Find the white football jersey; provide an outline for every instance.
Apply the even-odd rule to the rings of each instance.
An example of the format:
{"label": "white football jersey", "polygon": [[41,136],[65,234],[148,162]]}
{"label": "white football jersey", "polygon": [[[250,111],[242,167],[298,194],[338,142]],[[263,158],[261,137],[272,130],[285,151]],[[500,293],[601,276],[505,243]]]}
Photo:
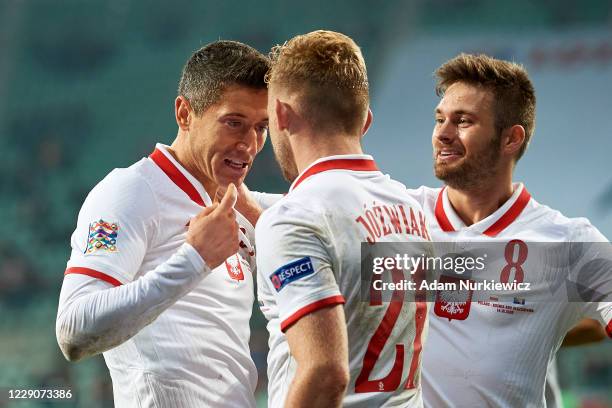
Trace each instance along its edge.
{"label": "white football jersey", "polygon": [[[250,319],[254,297],[253,271],[255,267],[254,253],[250,244],[254,237],[254,229],[247,220],[237,213],[237,218],[244,236],[240,251],[210,273],[194,289],[171,306],[129,340],[103,354],[112,378],[116,407],[255,407],[254,393],[258,375],[249,351]],[[154,153],[125,169],[115,169],[90,192],[79,214],[77,227],[72,236],[72,252],[65,274],[84,274],[118,286],[139,279],[170,258],[185,241],[188,222],[212,201],[201,184],[170,155],[164,145],[158,144]]]}
{"label": "white football jersey", "polygon": [[[434,408],[449,407],[544,407],[544,386],[547,369],[568,330],[584,317],[597,318],[607,326],[608,334],[612,333],[612,303],[548,302],[530,303],[519,297],[511,301],[492,298],[487,301],[473,301],[458,305],[447,304],[438,297],[430,312],[430,331],[423,358],[423,389],[425,406]],[[442,242],[499,242],[501,247],[511,248],[509,260],[520,265],[525,275],[540,270],[544,260],[529,256],[530,243],[551,242],[606,242],[605,237],[584,218],[571,219],[535,201],[522,184],[515,184],[512,197],[495,212],[481,221],[469,226],[465,225],[450,204],[446,189],[422,187],[409,192],[423,207],[431,223],[432,240]],[[558,273],[571,274],[568,267]]]}
{"label": "white football jersey", "polygon": [[348,331],[350,382],[343,404],[347,407],[422,407],[420,384],[420,362],[422,345],[426,337],[427,306],[425,302],[405,301],[370,301],[361,297],[361,242],[418,242],[431,249],[425,216],[418,204],[406,194],[405,186],[380,172],[371,157],[366,155],[341,155],[318,159],[295,180],[286,196],[263,213],[256,227],[258,274],[258,296],[260,307],[268,322],[270,352],[268,358],[269,407],[283,407],[296,368],[284,332],[302,317],[324,307],[343,303]]}

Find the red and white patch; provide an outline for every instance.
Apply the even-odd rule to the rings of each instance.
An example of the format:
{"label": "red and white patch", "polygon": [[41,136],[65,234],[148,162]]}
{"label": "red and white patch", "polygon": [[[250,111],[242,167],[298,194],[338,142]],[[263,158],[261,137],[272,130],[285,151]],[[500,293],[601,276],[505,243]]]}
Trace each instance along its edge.
{"label": "red and white patch", "polygon": [[238,254],[237,254],[225,260],[225,264],[230,278],[239,281],[244,280],[244,273],[242,268],[241,261]]}
{"label": "red and white patch", "polygon": [[[438,290],[436,294],[434,313],[438,316],[449,319],[464,320],[469,316],[473,290]],[[442,275],[439,281],[441,283],[453,282],[458,288],[460,281],[469,281],[466,279],[459,279],[459,278]]]}

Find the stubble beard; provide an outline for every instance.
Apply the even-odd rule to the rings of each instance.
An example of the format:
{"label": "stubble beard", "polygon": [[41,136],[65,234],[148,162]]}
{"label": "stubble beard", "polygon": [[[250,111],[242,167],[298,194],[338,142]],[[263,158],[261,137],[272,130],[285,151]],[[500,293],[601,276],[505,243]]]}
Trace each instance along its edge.
{"label": "stubble beard", "polygon": [[434,172],[436,177],[441,180],[449,187],[459,190],[471,190],[478,189],[486,185],[488,181],[495,177],[498,171],[500,154],[500,139],[495,137],[488,146],[480,152],[463,158],[463,162],[456,165],[449,166],[443,163],[439,164],[434,157]]}
{"label": "stubble beard", "polygon": [[297,177],[299,173],[295,161],[291,148],[288,142],[279,140],[281,139],[271,137],[272,145],[275,158],[281,170],[283,176],[288,182],[292,183]]}

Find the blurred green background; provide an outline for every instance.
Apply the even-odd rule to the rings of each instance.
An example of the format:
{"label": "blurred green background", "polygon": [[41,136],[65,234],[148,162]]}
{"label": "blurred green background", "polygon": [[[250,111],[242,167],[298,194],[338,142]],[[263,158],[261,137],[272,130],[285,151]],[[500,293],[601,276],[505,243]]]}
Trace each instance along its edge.
{"label": "blurred green background", "polygon": [[[532,75],[538,96],[537,130],[531,147],[518,166],[517,178],[525,181],[535,198],[571,216],[586,216],[610,238],[612,234],[612,175],[609,157],[612,146],[612,9],[611,1],[519,0],[510,2],[477,0],[353,1],[252,1],[0,0],[0,273],[0,407],[112,407],[112,385],[101,356],[72,365],[64,360],[57,346],[54,331],[58,297],[78,211],[88,191],[114,167],[126,167],[152,151],[156,142],[170,143],[176,134],[172,103],[183,64],[195,49],[217,39],[238,39],[264,52],[297,34],[321,28],[337,30],[352,36],[362,48],[368,65],[375,123],[365,139],[365,149],[374,154],[381,168],[411,187],[438,184],[431,174],[430,138],[435,104],[432,71],[460,51],[483,52],[524,63]],[[612,347],[609,341],[597,345],[563,350],[559,354],[559,376],[567,407],[612,407]],[[257,160],[247,184],[260,191],[281,192],[286,190],[268,144]],[[267,334],[261,314],[254,307],[252,353],[260,371],[258,400],[265,407]],[[68,401],[7,401],[7,388],[71,388],[74,397]]]}

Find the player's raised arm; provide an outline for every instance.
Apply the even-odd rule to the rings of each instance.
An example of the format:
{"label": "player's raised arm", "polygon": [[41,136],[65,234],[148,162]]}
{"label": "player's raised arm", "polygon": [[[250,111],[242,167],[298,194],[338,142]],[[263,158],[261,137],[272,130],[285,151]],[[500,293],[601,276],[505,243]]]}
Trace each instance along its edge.
{"label": "player's raised arm", "polygon": [[254,295],[255,248],[253,227],[261,210],[240,188],[265,140],[268,125],[266,76],[270,59],[248,45],[236,41],[218,40],[195,51],[184,65],[173,102],[177,132],[171,146],[158,143],[151,154],[126,168],[115,170],[90,193],[80,212],[76,230],[71,241],[72,250],[60,297],[56,328],[57,341],[69,361],[103,352],[113,382],[114,405],[123,408],[163,407],[168,408],[206,407],[225,408],[241,407],[256,408],[257,369],[249,351],[250,324]]}
{"label": "player's raised arm", "polygon": [[297,363],[297,368],[295,376],[290,386],[285,405],[287,407],[329,408],[342,406],[342,401],[349,382],[348,343],[344,311],[342,305],[334,305],[327,308],[323,308],[304,317],[287,329],[286,334],[291,353]]}
{"label": "player's raised arm", "polygon": [[[119,221],[114,222],[116,230],[116,249],[91,252],[98,257],[95,261],[82,257],[82,264],[90,267],[69,267],[62,286],[56,324],[57,341],[65,357],[72,362],[103,352],[120,344],[132,337],[193,288],[213,269],[238,251],[238,229],[233,209],[236,199],[236,188],[231,185],[221,203],[203,209],[190,223],[186,241],[175,254],[150,273],[131,282],[122,283],[119,279],[135,274],[134,268],[142,257],[146,243],[140,242],[136,237],[151,236],[140,216],[129,219],[130,200],[125,200],[112,211]],[[96,205],[94,200],[90,200],[84,205],[83,215],[96,210],[88,208]],[[146,198],[145,191],[140,192],[144,194],[134,194],[135,199]],[[113,262],[113,267],[106,270],[108,262]]]}

